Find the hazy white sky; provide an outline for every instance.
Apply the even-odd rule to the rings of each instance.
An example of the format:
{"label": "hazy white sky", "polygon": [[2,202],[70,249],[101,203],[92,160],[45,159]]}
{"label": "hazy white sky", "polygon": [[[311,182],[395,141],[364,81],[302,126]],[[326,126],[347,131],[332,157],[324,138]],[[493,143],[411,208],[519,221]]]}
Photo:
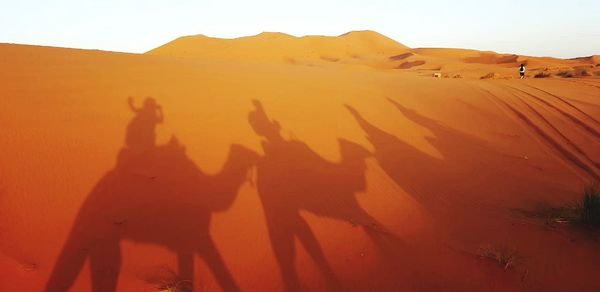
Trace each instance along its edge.
{"label": "hazy white sky", "polygon": [[0,0],[0,42],[46,45],[131,52],[144,52],[180,36],[198,34],[220,37],[236,37],[256,34],[263,31],[279,31],[298,36],[310,34],[337,35],[353,30],[371,29],[377,31],[411,47],[455,47],[534,55],[570,57],[600,54],[600,0],[510,0],[496,1],[456,0],[452,1],[430,0],[426,1],[380,0],[305,0],[301,1],[263,0],[232,1],[222,0],[53,0]]}

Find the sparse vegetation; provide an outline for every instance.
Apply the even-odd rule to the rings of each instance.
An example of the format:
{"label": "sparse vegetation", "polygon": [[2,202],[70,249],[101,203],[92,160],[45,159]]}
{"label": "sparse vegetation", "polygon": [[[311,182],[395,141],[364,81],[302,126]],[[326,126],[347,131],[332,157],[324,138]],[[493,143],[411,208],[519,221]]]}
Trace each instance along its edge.
{"label": "sparse vegetation", "polygon": [[547,72],[539,72],[534,75],[534,78],[547,78],[551,76],[551,74]]}
{"label": "sparse vegetation", "polygon": [[490,245],[480,247],[478,252],[479,256],[486,259],[492,260],[505,269],[509,269],[514,268],[517,263],[519,259],[518,253],[515,250],[507,248],[502,248],[494,247]]}
{"label": "sparse vegetation", "polygon": [[583,68],[578,67],[580,68],[576,68],[573,70],[564,70],[557,73],[556,75],[564,78],[581,77],[583,77],[592,76],[588,70]]}
{"label": "sparse vegetation", "polygon": [[600,71],[597,71],[593,72],[593,75],[596,76],[600,76]]}
{"label": "sparse vegetation", "polygon": [[583,196],[580,201],[576,205],[575,211],[578,216],[579,222],[584,226],[596,229],[600,228],[600,189],[597,184],[585,187]]}
{"label": "sparse vegetation", "polygon": [[181,280],[177,281],[173,281],[162,283],[163,284],[157,286],[158,291],[161,292],[192,292],[193,290],[193,286],[191,281],[187,280]]}
{"label": "sparse vegetation", "polygon": [[559,208],[542,208],[538,210],[534,211],[521,211],[525,216],[543,220],[544,225],[551,228],[556,228],[560,224],[566,224],[571,223],[576,221],[576,216],[573,208],[567,207],[561,207]]}
{"label": "sparse vegetation", "polygon": [[492,79],[497,77],[497,74],[492,72],[491,72],[479,78],[482,79]]}
{"label": "sparse vegetation", "polygon": [[577,71],[576,69],[574,75],[580,77],[584,77],[591,76],[591,74],[585,69],[578,69]]}
{"label": "sparse vegetation", "polygon": [[571,71],[561,71],[556,74],[556,75],[564,78],[572,78],[573,76],[573,72]]}
{"label": "sparse vegetation", "polygon": [[596,183],[585,187],[582,197],[573,204],[565,207],[555,208],[546,208],[532,212],[528,211],[522,212],[527,216],[537,218],[544,220],[544,224],[552,228],[556,228],[558,224],[568,224],[574,226],[579,226],[594,230],[600,230],[600,183]]}
{"label": "sparse vegetation", "polygon": [[146,281],[154,286],[155,290],[161,292],[190,292],[194,291],[194,286],[192,281],[181,277],[174,271],[167,267],[162,267],[157,270],[155,274],[146,278]]}

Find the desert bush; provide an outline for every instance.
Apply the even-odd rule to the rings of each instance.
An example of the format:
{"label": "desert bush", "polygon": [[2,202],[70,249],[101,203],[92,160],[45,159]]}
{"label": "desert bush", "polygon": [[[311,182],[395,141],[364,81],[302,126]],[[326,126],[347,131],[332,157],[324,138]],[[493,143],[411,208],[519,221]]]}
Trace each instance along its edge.
{"label": "desert bush", "polygon": [[493,261],[505,269],[510,269],[514,267],[519,259],[519,257],[516,251],[511,249],[505,248],[500,248],[494,247],[490,245],[480,247],[478,252],[479,256]]}
{"label": "desert bush", "polygon": [[191,280],[181,278],[177,273],[169,268],[160,268],[157,272],[157,274],[149,275],[145,280],[155,288],[155,291],[164,292],[190,292],[194,291],[194,286]]}
{"label": "desert bush", "polygon": [[591,76],[591,74],[585,69],[577,69],[576,71],[575,69],[574,75],[580,77],[584,77]]}
{"label": "desert bush", "polygon": [[163,285],[157,287],[157,290],[161,292],[191,292],[193,291],[193,287],[191,281],[179,281],[181,282],[166,283]]}
{"label": "desert bush", "polygon": [[557,75],[564,78],[569,78],[573,77],[573,72],[571,71],[561,71],[556,74]]}
{"label": "desert bush", "polygon": [[579,220],[583,225],[588,227],[595,228],[600,228],[600,189],[598,184],[594,184],[585,188],[583,195],[579,202],[577,202],[575,210]]}
{"label": "desert bush", "polygon": [[582,197],[574,202],[560,207],[547,207],[532,211],[522,210],[521,211],[525,216],[543,220],[545,225],[551,228],[556,228],[561,225],[577,227],[582,227],[592,229],[592,231],[600,231],[600,182],[597,182],[584,188]]}
{"label": "desert bush", "polygon": [[546,72],[539,72],[534,75],[534,78],[546,78],[550,77],[551,74]]}
{"label": "desert bush", "polygon": [[497,77],[497,74],[492,72],[489,73],[485,75],[480,77],[480,79],[491,79]]}

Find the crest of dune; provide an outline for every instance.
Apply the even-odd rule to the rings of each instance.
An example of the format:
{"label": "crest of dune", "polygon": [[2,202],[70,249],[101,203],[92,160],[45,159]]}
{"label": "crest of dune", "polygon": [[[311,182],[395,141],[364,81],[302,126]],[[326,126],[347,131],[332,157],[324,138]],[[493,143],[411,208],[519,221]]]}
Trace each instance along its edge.
{"label": "crest of dune", "polygon": [[254,36],[229,39],[212,38],[200,35],[182,37],[147,52],[148,55],[172,56],[198,58],[205,58],[240,61],[245,60],[268,61],[311,60],[337,61],[352,58],[365,58],[377,56],[387,56],[407,52],[409,48],[385,36],[373,31],[353,31],[336,37],[324,36],[309,36],[297,37],[282,33],[265,32]]}

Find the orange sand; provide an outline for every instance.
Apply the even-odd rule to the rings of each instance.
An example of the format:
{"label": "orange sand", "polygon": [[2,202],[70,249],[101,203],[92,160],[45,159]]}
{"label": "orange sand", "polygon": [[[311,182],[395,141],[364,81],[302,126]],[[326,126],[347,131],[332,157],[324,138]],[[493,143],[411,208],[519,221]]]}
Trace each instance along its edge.
{"label": "orange sand", "polygon": [[[306,290],[415,291],[600,291],[600,246],[587,233],[560,226],[550,227],[541,220],[524,216],[522,210],[533,212],[543,207],[560,207],[578,200],[583,185],[600,177],[600,80],[592,77],[571,79],[554,78],[517,80],[519,62],[527,61],[530,74],[547,67],[552,71],[583,66],[595,71],[598,57],[567,60],[506,55],[457,49],[411,49],[373,32],[354,32],[338,37],[296,37],[271,33],[233,40],[218,40],[201,36],[182,38],[142,55],[4,44],[0,48],[0,291],[60,291],[70,286],[73,291],[111,291],[156,291],[161,284],[191,279],[197,291],[237,290],[252,291]],[[479,255],[485,247],[514,250],[519,257],[509,270]],[[134,108],[141,108],[145,96],[152,96],[165,115],[162,124],[153,105],[134,113],[127,104],[127,96],[133,96]],[[460,74],[462,78],[437,79],[429,76],[438,71],[450,77]],[[478,80],[491,71],[501,79]]]}

